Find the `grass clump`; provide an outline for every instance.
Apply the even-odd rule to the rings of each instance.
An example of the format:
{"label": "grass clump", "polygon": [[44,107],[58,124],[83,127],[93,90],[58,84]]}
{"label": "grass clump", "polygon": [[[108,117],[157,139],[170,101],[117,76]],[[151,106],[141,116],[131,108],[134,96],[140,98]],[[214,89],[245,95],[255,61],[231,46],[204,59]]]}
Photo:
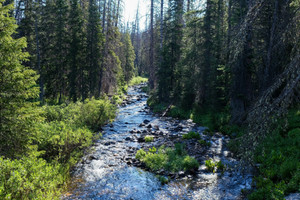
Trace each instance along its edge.
{"label": "grass clump", "polygon": [[156,176],[161,183],[163,185],[167,184],[169,182],[169,178],[168,178],[164,176],[158,175]]}
{"label": "grass clump", "polygon": [[147,142],[153,142],[154,141],[154,137],[152,136],[151,136],[148,135],[144,137],[145,142],[149,143]]}
{"label": "grass clump", "polygon": [[198,140],[198,141],[202,146],[209,147],[211,146],[211,143],[208,141],[206,141],[202,139]]}
{"label": "grass clump", "polygon": [[289,112],[287,120],[288,120],[288,126],[284,131],[280,125],[270,136],[265,139],[257,149],[255,155],[255,161],[260,164],[259,173],[255,178],[256,188],[248,197],[251,200],[260,200],[264,199],[268,200],[275,199],[284,199],[284,197],[290,193],[300,193],[300,153],[299,149],[300,145],[300,113],[299,109],[294,109]]}
{"label": "grass clump", "polygon": [[222,173],[226,170],[226,166],[222,163],[222,161],[215,162],[211,159],[207,160],[205,162],[206,169],[210,172],[215,173],[216,171],[220,171]]}
{"label": "grass clump", "polygon": [[197,133],[193,131],[189,132],[189,133],[182,136],[183,139],[200,139],[201,138],[199,133]]}
{"label": "grass clump", "polygon": [[199,166],[199,165],[198,161],[194,158],[189,156],[184,149],[184,148],[183,144],[176,144],[174,149],[168,148],[163,147],[165,146],[161,146],[158,150],[154,147],[150,148],[148,152],[146,152],[142,149],[137,152],[136,157],[140,161],[145,163],[147,167],[148,168],[154,171],[157,171],[163,169],[167,171],[174,172],[176,172],[184,170],[184,171],[197,170]]}
{"label": "grass clump", "polygon": [[134,77],[130,80],[128,85],[130,86],[137,85],[141,84],[142,83],[148,82],[148,78],[140,77],[142,76],[136,76],[138,77]]}
{"label": "grass clump", "polygon": [[212,159],[208,159],[210,160],[206,160],[205,163],[206,169],[210,172],[216,173],[215,172],[215,164]]}

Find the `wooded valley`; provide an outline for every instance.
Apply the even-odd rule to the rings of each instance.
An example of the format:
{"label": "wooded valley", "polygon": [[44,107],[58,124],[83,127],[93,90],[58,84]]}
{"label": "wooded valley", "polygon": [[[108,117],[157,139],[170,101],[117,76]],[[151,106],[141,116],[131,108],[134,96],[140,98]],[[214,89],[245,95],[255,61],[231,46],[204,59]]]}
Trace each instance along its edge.
{"label": "wooded valley", "polygon": [[[300,192],[300,112],[299,108],[300,90],[300,0],[140,0],[140,4],[148,4],[147,13],[142,13],[137,5],[134,22],[124,22],[123,12],[129,0],[0,0],[0,199],[59,199],[68,188],[71,177],[70,172],[86,153],[94,142],[100,140],[102,127],[115,119],[119,107],[125,99],[129,87],[149,82],[143,89],[149,96],[147,103],[153,113],[182,120],[191,119],[194,123],[208,128],[208,134],[221,133],[229,137],[231,141],[226,145],[242,163],[244,167],[251,166],[257,168],[252,188],[241,193],[249,199],[284,199],[287,195]],[[156,154],[149,149],[150,154],[140,151],[140,161],[144,156]]]}

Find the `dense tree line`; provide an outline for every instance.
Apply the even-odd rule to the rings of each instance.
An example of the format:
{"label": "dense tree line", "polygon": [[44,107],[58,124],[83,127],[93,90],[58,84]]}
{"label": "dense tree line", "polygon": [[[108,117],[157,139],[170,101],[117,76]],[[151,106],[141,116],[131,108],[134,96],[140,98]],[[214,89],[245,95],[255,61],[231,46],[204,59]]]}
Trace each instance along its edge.
{"label": "dense tree line", "polygon": [[[99,128],[115,118],[116,110],[116,103],[126,90],[128,82],[132,79],[136,72],[134,64],[135,56],[129,32],[120,32],[120,22],[123,1],[119,0],[114,1],[100,0],[16,0],[0,0],[0,172],[0,199],[59,199],[70,177],[70,170],[81,158],[85,149],[91,145],[93,141],[101,136]],[[107,96],[114,95],[110,100]]]}
{"label": "dense tree line", "polygon": [[[248,113],[254,105],[276,82],[281,74],[290,69],[290,65],[294,65],[293,78],[296,82],[291,90],[292,96],[289,106],[299,97],[299,73],[296,69],[297,64],[293,64],[299,53],[299,1],[284,1],[278,0],[266,1],[211,0],[203,1],[187,0],[169,0],[165,6],[164,1],[160,1],[161,9],[158,3],[154,1],[156,12],[149,17],[154,20],[143,34],[148,35],[148,39],[145,43],[150,50],[150,54],[140,49],[142,59],[144,54],[151,55],[148,57],[150,80],[150,85],[156,93],[152,98],[157,98],[155,102],[171,104],[187,109],[195,109],[201,113],[209,113],[229,112],[233,123],[242,124],[249,118]],[[285,80],[272,97],[276,99],[286,86],[291,85]],[[163,42],[159,45],[152,45],[152,41],[156,44]],[[153,50],[154,59],[150,58]]]}
{"label": "dense tree line", "polygon": [[[134,74],[134,66],[127,66],[133,63],[121,64],[120,58],[127,52],[125,49],[131,48],[131,40],[121,41],[126,33],[121,33],[119,29],[122,10],[123,1],[119,0],[112,1],[102,0],[86,0],[82,1],[76,0],[65,1],[61,0],[38,1],[28,0],[18,0],[15,4],[15,9],[14,14],[19,26],[16,37],[26,37],[28,45],[26,49],[31,56],[25,65],[37,71],[39,75],[40,95],[40,100],[50,99],[56,100],[60,103],[69,98],[74,101],[81,100],[94,96],[99,98],[103,93],[111,95],[124,85],[124,76],[126,76],[126,81],[133,76],[124,73]],[[132,57],[135,54],[126,56]]]}

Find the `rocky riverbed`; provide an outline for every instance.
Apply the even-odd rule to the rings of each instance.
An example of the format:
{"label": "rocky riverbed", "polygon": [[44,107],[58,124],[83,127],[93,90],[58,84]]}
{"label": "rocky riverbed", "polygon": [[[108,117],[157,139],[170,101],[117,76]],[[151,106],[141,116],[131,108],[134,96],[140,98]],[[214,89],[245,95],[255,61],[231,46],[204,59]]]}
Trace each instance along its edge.
{"label": "rocky riverbed", "polygon": [[[226,148],[229,138],[219,133],[209,134],[205,134],[206,127],[199,127],[190,120],[178,120],[166,117],[161,117],[152,113],[146,103],[148,96],[140,90],[144,85],[139,85],[129,89],[127,98],[120,107],[118,115],[115,121],[111,124],[106,125],[103,129],[103,138],[95,143],[90,154],[86,155],[76,167],[74,171],[70,191],[64,195],[63,199],[137,199],[135,200],[169,199],[244,199],[242,191],[251,188],[252,178],[250,171],[241,170],[239,162],[230,151]],[[162,185],[154,173],[152,173],[145,168],[144,164],[138,161],[135,157],[136,151],[142,148],[146,149],[163,145],[167,147],[173,147],[177,142],[184,143],[188,154],[194,157],[199,161],[200,165],[199,169],[192,173],[187,173],[183,172],[172,173],[162,170],[158,172],[161,175],[169,176],[171,180],[168,184]],[[222,161],[226,166],[226,171],[223,173],[211,173],[206,170],[205,163],[209,159],[216,161]],[[206,145],[200,144],[196,139],[182,140],[182,135],[186,134],[190,131],[194,131],[200,134]],[[144,140],[145,135],[153,136],[154,141],[147,143]]]}

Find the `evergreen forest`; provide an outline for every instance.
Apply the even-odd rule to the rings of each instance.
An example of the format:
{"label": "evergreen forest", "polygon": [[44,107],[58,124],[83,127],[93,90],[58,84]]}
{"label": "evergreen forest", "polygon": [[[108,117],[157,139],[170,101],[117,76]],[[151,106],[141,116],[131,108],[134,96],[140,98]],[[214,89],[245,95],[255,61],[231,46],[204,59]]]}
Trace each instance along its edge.
{"label": "evergreen forest", "polygon": [[[149,107],[148,115],[158,119],[173,120],[177,123],[193,121],[194,126],[206,127],[204,131],[190,130],[185,133],[179,124],[173,131],[180,135],[179,139],[172,139],[164,134],[157,136],[159,127],[147,120],[131,122],[146,128],[146,136],[141,132],[137,141],[145,148],[133,149],[136,158],[125,159],[128,164],[154,174],[161,186],[176,181],[181,172],[193,177],[201,173],[201,164],[206,167],[206,173],[225,175],[230,172],[230,166],[224,160],[201,159],[200,149],[207,151],[213,146],[212,138],[219,136],[229,138],[225,146],[239,163],[241,171],[250,169],[253,176],[251,187],[240,188],[240,199],[260,200],[295,199],[300,197],[300,0],[140,0],[132,21],[125,21],[126,6],[132,0],[0,0],[0,199],[10,200],[55,199],[73,198],[70,191],[74,181],[73,173],[77,166],[88,156],[91,161],[99,159],[89,156],[95,145],[104,141],[106,147],[117,142],[107,144],[105,137],[106,128],[113,129],[124,114],[123,109],[134,110],[130,106],[135,90],[141,89],[143,95],[137,96],[137,102],[147,97],[145,110]],[[88,199],[140,199],[134,196],[101,196],[97,195]],[[155,142],[159,138],[165,141],[161,147]],[[142,4],[147,4],[146,14],[140,8]],[[143,199],[160,199],[153,197],[143,196]],[[174,199],[190,199],[177,195]],[[131,136],[124,141],[131,141]],[[138,115],[133,112],[127,115]],[[169,139],[173,144],[168,146]]]}

